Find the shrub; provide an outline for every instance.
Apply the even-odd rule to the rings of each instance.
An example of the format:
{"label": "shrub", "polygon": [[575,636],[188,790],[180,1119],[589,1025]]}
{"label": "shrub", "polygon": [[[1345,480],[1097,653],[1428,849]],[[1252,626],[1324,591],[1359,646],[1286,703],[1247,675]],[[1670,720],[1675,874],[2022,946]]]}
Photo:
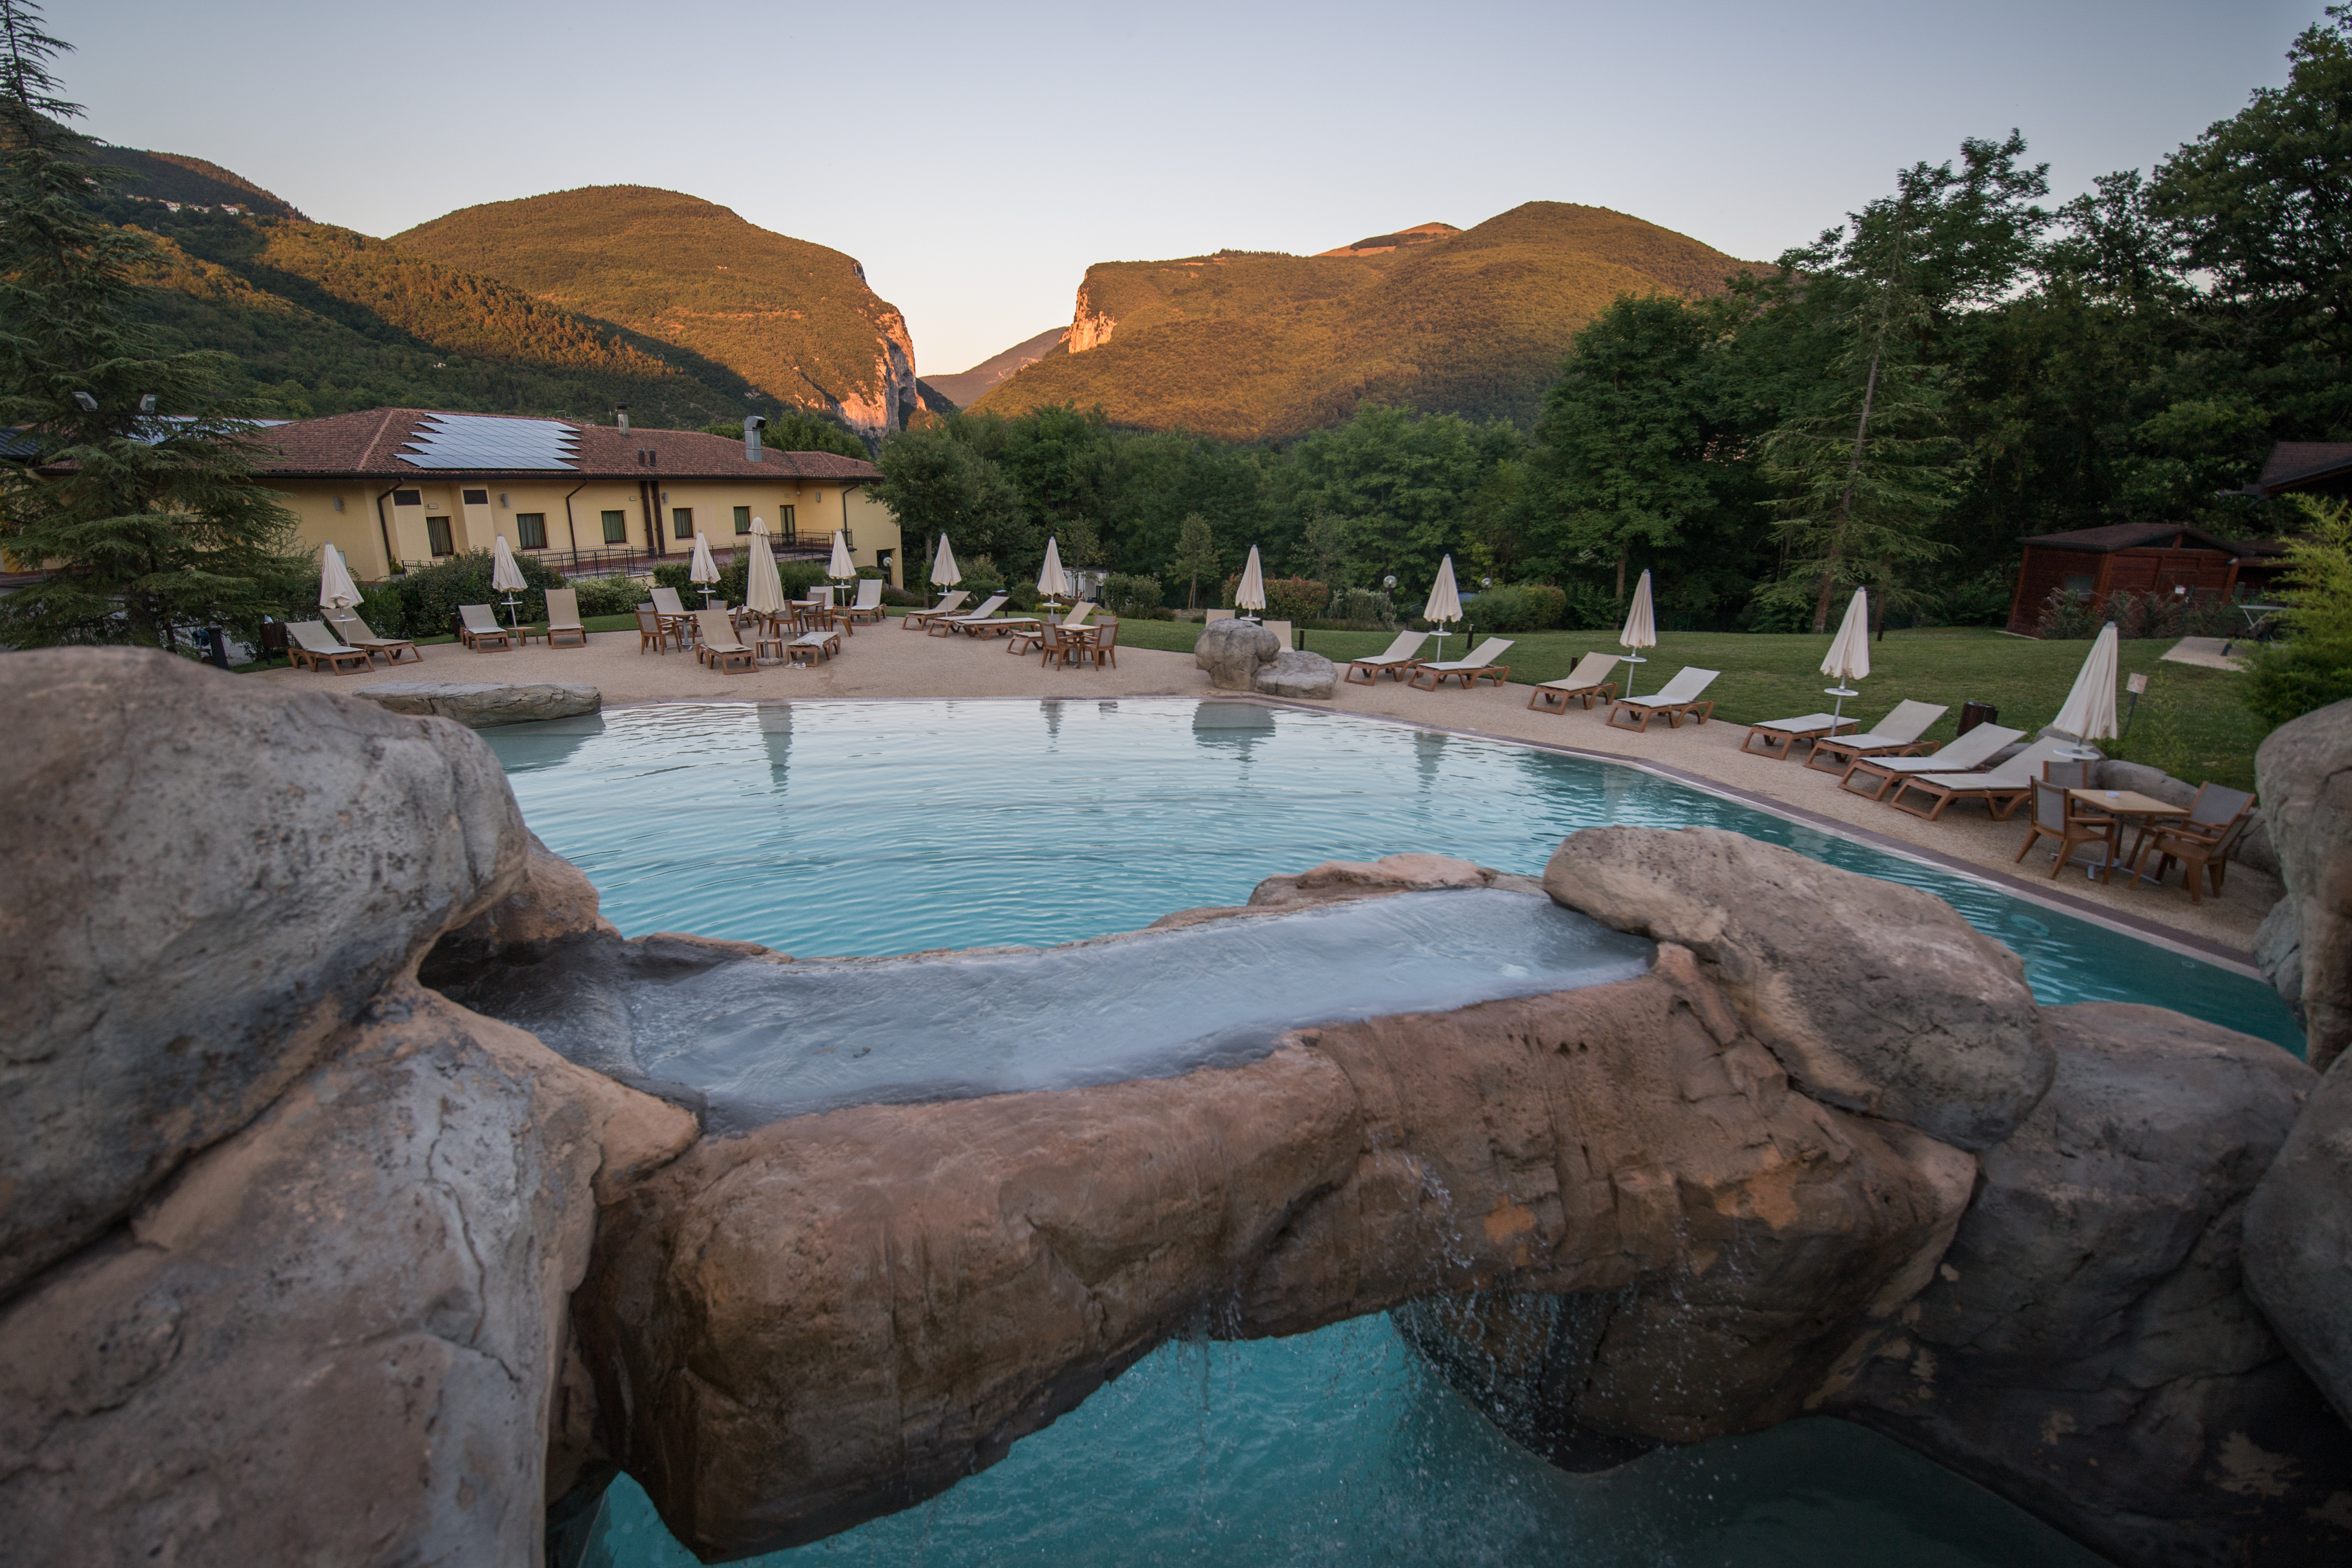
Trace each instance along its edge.
{"label": "shrub", "polygon": [[1156,578],[1142,574],[1113,574],[1105,578],[1100,590],[1102,605],[1115,614],[1122,616],[1149,617],[1162,605],[1163,588]]}
{"label": "shrub", "polygon": [[1623,615],[1618,604],[1606,590],[1594,584],[1576,581],[1562,590],[1565,601],[1559,624],[1571,629],[1606,629],[1622,626]]}
{"label": "shrub", "polygon": [[[489,551],[474,551],[412,570],[363,589],[360,612],[380,635],[415,637],[446,635],[460,604],[494,604],[502,621],[507,618],[506,595],[492,590],[493,558]],[[514,596],[520,601],[515,613],[525,622],[545,618],[545,589],[568,585],[562,574],[525,555],[517,562],[528,587]],[[318,612],[313,608],[290,618],[313,619]]]}
{"label": "shrub", "polygon": [[1267,603],[1265,614],[1271,618],[1303,623],[1318,615],[1328,605],[1330,595],[1328,585],[1320,582],[1296,576],[1265,580],[1265,585]]}
{"label": "shrub", "polygon": [[2273,727],[2352,696],[2352,637],[2300,637],[2290,642],[2253,650],[2243,700],[2255,715]]}
{"label": "shrub", "polygon": [[693,586],[689,581],[690,562],[667,562],[654,566],[651,577],[655,585],[669,588],[683,593],[690,590]]}
{"label": "shrub", "polygon": [[1009,591],[1009,607],[1016,613],[1026,615],[1036,611],[1044,600],[1033,582],[1023,582],[1011,587]]}
{"label": "shrub", "polygon": [[1480,631],[1501,633],[1538,631],[1558,626],[1567,605],[1566,592],[1549,584],[1521,584],[1485,590],[1465,606],[1465,618]]}
{"label": "shrub", "polygon": [[2043,602],[2037,615],[2036,630],[2046,640],[2085,640],[2095,636],[2103,621],[2091,613],[2089,595],[2061,589],[2053,590]]}
{"label": "shrub", "polygon": [[2005,571],[1992,567],[1976,576],[1953,584],[1941,595],[1938,605],[1944,625],[1957,626],[2006,626],[2012,597],[2012,588]]}
{"label": "shrub", "polygon": [[1393,600],[1385,593],[1361,588],[1346,588],[1332,594],[1326,618],[1344,629],[1395,631],[1400,625]]}
{"label": "shrub", "polygon": [[647,583],[643,579],[616,575],[605,577],[577,579],[573,583],[583,617],[631,614],[638,605],[648,602]]}
{"label": "shrub", "polygon": [[882,602],[887,605],[897,607],[921,607],[929,603],[928,597],[919,592],[886,586],[882,594]]}

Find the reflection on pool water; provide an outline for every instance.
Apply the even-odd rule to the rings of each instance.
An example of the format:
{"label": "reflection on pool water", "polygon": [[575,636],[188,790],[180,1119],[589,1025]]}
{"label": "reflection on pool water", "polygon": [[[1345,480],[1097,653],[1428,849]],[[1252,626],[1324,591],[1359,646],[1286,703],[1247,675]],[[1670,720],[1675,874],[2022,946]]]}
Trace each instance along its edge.
{"label": "reflection on pool water", "polygon": [[[1326,861],[1423,849],[1533,875],[1568,833],[1601,823],[1729,827],[1848,868],[1931,890],[2021,954],[2042,999],[2150,1001],[2301,1048],[2299,1033],[2268,986],[1991,888],[1626,767],[1329,714],[1181,699],[1112,702],[717,704],[657,708],[488,731],[533,829],[587,872],[625,934],[675,929],[826,957],[1074,940],[1136,929],[1185,906],[1241,903],[1259,879]],[[1650,1458],[1598,1477],[1559,1473],[1503,1437],[1421,1367],[1382,1318],[1276,1342],[1165,1346],[997,1466],[920,1507],[769,1560],[919,1564],[1284,1563],[1914,1564],[2096,1562],[2016,1510],[1894,1445],[1841,1423],[1811,1421]],[[604,1568],[691,1563],[625,1478],[609,1494],[588,1562]]]}

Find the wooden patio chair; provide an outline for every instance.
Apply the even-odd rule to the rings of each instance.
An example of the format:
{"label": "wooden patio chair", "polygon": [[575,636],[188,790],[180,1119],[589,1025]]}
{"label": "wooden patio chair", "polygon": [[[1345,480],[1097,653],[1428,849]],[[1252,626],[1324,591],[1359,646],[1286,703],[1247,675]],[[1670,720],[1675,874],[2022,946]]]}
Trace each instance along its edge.
{"label": "wooden patio chair", "polygon": [[845,619],[852,624],[875,624],[887,619],[887,611],[880,597],[886,585],[880,579],[860,579],[857,599],[844,612]]}
{"label": "wooden patio chair", "polygon": [[461,637],[467,647],[477,651],[491,646],[510,651],[516,645],[509,630],[496,622],[494,607],[487,604],[460,605]]}
{"label": "wooden patio chair", "polygon": [[2089,786],[2046,779],[2031,780],[2032,811],[2026,837],[2014,860],[2021,864],[2043,837],[2058,839],[2050,875],[2052,879],[2085,847],[2095,844],[2101,849],[2096,863],[2107,881],[2121,853],[2119,819],[2075,802],[2067,791]]}
{"label": "wooden patio chair", "polygon": [[2150,853],[2158,857],[2154,879],[2160,883],[2173,861],[2183,866],[2184,884],[2193,905],[2200,903],[2209,876],[2211,894],[2219,899],[2223,889],[2227,861],[2251,818],[2256,802],[2252,795],[2208,783],[2201,785],[2186,818],[2156,827],[2135,861],[2135,879]]}
{"label": "wooden patio chair", "polygon": [[1613,700],[1617,688],[1614,681],[1605,679],[1623,657],[1599,653],[1588,653],[1582,656],[1569,676],[1554,681],[1541,683],[1533,687],[1528,706],[1565,715],[1570,700],[1577,700],[1588,711],[1595,700]]}
{"label": "wooden patio chair", "polygon": [[1108,661],[1110,667],[1116,668],[1116,645],[1120,624],[1117,617],[1104,619],[1096,628],[1094,635],[1080,646],[1078,652],[1081,658],[1091,658],[1097,670]]}
{"label": "wooden patio chair", "polygon": [[[546,595],[547,615],[546,634],[549,646],[587,646],[587,634],[579,616],[576,588],[548,589]],[[575,642],[558,644],[558,637],[576,638]]]}
{"label": "wooden patio chair", "polygon": [[696,652],[698,660],[725,673],[737,668],[748,672],[757,668],[754,649],[740,642],[724,609],[709,608],[695,612],[695,617],[698,632]]}
{"label": "wooden patio chair", "polygon": [[649,647],[658,653],[666,653],[672,645],[682,648],[685,645],[680,629],[663,618],[654,605],[647,604],[635,606],[635,615],[640,636],[640,654]]}

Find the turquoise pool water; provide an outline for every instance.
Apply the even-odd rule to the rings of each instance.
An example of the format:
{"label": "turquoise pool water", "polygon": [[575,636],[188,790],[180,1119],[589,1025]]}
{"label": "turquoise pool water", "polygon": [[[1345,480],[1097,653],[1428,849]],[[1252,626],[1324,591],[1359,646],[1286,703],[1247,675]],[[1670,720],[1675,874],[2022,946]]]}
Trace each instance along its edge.
{"label": "turquoise pool water", "polygon": [[[1959,878],[1623,767],[1325,714],[1175,700],[1115,702],[727,704],[622,710],[602,719],[488,731],[533,829],[587,871],[625,934],[676,929],[827,957],[994,944],[1047,944],[1136,929],[1172,909],[1241,902],[1259,879],[1327,860],[1428,849],[1532,875],[1568,832],[1601,823],[1724,826],[1853,869],[1933,890],[2021,955],[2043,1000],[2148,1000],[2301,1047],[2284,1006],[2260,984]],[[2004,1502],[1890,1442],[1839,1422],[1799,1421],[1757,1436],[1659,1453],[1601,1475],[1564,1475],[1507,1440],[1421,1365],[1383,1317],[1274,1342],[1166,1345],[994,1468],[915,1509],[763,1562],[777,1565],[1416,1563],[1955,1568],[2021,1563],[2090,1568],[2099,1561]],[[625,1477],[608,1493],[586,1562],[594,1568],[669,1568],[692,1563]]]}
{"label": "turquoise pool water", "polygon": [[2021,954],[2042,999],[2152,1002],[2301,1049],[2301,1035],[2273,991],[2254,980],[2014,897],[1990,886],[1626,767],[1325,713],[1173,699],[1119,700],[671,705],[487,731],[534,830],[593,878],[608,917],[630,936],[666,929],[761,942],[802,956],[864,955],[994,944],[1049,944],[1136,929],[1177,908],[1243,902],[1259,879],[1330,860],[1426,849],[1533,875],[1569,832],[1603,823],[1728,827],[1847,868],[1930,890]]}

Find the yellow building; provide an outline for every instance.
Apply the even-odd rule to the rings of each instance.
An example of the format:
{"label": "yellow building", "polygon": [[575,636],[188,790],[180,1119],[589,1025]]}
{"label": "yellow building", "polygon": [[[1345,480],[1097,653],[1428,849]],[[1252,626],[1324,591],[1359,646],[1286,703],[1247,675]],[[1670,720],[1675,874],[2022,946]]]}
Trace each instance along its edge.
{"label": "yellow building", "polygon": [[377,409],[273,426],[260,438],[276,452],[255,464],[299,519],[302,548],[333,542],[361,580],[380,580],[401,569],[492,545],[494,536],[567,574],[646,567],[690,555],[698,530],[720,553],[747,543],[754,517],[764,522],[780,555],[827,555],[835,530],[845,531],[856,566],[881,569],[893,586],[905,585],[898,522],[868,491],[881,476],[871,464],[829,453],[785,452],[698,432],[413,409]]}

